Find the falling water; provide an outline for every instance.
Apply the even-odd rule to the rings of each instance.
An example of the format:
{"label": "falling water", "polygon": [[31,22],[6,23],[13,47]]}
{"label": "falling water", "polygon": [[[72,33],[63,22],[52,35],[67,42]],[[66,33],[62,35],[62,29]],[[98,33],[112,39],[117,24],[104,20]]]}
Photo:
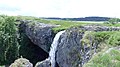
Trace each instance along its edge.
{"label": "falling water", "polygon": [[60,39],[60,35],[63,35],[61,34],[65,32],[66,31],[61,31],[57,33],[51,45],[50,52],[49,51],[49,56],[51,64],[51,67],[55,67],[55,53],[57,48],[59,37]]}

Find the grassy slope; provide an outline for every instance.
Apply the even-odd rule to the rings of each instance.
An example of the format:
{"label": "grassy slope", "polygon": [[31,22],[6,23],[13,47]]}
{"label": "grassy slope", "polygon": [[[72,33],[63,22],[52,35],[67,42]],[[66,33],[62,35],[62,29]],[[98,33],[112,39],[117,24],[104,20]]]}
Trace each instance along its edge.
{"label": "grassy slope", "polygon": [[90,33],[94,36],[95,36],[95,39],[102,42],[103,43],[105,44],[103,45],[104,44],[99,45],[100,49],[102,46],[102,50],[93,56],[89,62],[84,65],[84,67],[119,67],[120,65],[120,49],[119,51],[116,47],[120,48],[119,45],[120,47],[120,32],[118,31],[107,31],[109,32],[103,31],[105,32],[94,32]]}
{"label": "grassy slope", "polygon": [[88,63],[83,66],[85,67],[119,67],[120,65],[120,50],[119,50],[115,48],[109,48],[105,50],[100,52],[93,56],[93,57]]}

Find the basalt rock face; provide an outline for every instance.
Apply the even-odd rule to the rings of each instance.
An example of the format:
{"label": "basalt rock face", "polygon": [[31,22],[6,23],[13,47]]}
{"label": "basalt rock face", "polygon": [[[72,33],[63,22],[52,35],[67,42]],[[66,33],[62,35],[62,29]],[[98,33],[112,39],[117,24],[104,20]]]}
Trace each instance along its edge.
{"label": "basalt rock face", "polygon": [[44,50],[44,51],[49,52],[49,49],[54,37],[54,34],[52,30],[53,27],[56,27],[56,25],[46,24],[38,22],[24,21],[19,21],[21,22],[20,27],[21,29],[22,27],[22,29],[32,42],[37,45]]}
{"label": "basalt rock face", "polygon": [[[95,53],[98,46],[98,44],[94,42],[93,41],[92,36],[89,36],[88,41],[89,39],[89,43],[86,43],[86,39],[85,41],[84,38],[86,35],[86,31],[119,31],[120,29],[119,27],[109,27],[96,25],[94,26],[89,25],[87,26],[82,26],[78,28],[71,28],[67,30],[66,31],[66,32],[61,35],[59,40],[58,42],[56,54],[55,57],[56,55],[56,63],[57,63],[59,67],[81,67],[90,60],[93,54]],[[21,21],[24,22],[20,24],[20,27],[24,29],[23,30],[25,33],[33,43],[37,45],[44,50],[44,51],[49,52],[49,49],[53,41],[53,39],[55,35],[52,30],[51,28],[56,27],[56,25],[53,25],[41,23],[37,22],[33,23],[26,21]],[[50,67],[50,62],[47,58],[46,60],[39,62],[36,64],[36,67]]]}
{"label": "basalt rock face", "polygon": [[84,33],[81,29],[75,28],[73,28],[68,30],[63,34],[62,34],[59,40],[59,43],[57,48],[56,57],[56,62],[58,63],[59,67],[82,67],[84,63],[85,63],[90,59],[93,54],[92,51],[95,51],[96,46],[95,42],[93,45],[92,43],[92,39],[90,40],[91,42],[89,44],[84,42],[83,44],[82,38],[83,39],[85,35],[85,31]]}
{"label": "basalt rock face", "polygon": [[99,44],[98,46],[99,42],[98,44],[97,41],[95,41],[93,36],[89,33],[92,31],[97,31],[95,32],[100,31],[120,31],[120,28],[118,27],[111,27],[95,25],[92,26],[90,25],[86,26],[82,26],[78,28],[71,28],[67,30],[66,31],[64,34],[62,34],[59,40],[58,47],[57,45],[56,58],[56,62],[58,63],[59,67],[81,67],[91,59],[92,55],[96,53],[97,52],[97,48],[99,48]]}
{"label": "basalt rock face", "polygon": [[[65,33],[63,33],[60,37],[59,41],[58,42],[56,54],[56,63],[57,63],[59,67],[81,67],[90,60],[93,54],[96,53],[98,47],[98,43],[93,40],[94,39],[93,36],[90,35],[89,32],[94,31],[119,31],[119,28],[115,27],[114,28],[108,27],[103,27],[102,29],[102,26],[95,26],[97,27],[91,26],[82,26],[84,27],[72,28],[71,28],[65,31]],[[39,62],[40,63],[36,65],[39,67],[49,67],[50,61],[49,61],[43,60],[45,61]],[[85,36],[86,37],[87,35],[88,39],[87,37],[88,40],[86,40]],[[88,41],[90,42],[87,42]]]}
{"label": "basalt rock face", "polygon": [[50,61],[51,60],[47,59],[46,60],[39,62],[34,66],[36,67],[52,67],[50,65]]}

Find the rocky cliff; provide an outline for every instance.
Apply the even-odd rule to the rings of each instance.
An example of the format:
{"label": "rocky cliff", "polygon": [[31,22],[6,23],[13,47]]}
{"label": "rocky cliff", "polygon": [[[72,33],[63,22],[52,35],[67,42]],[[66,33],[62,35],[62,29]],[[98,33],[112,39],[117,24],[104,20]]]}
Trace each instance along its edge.
{"label": "rocky cliff", "polygon": [[22,23],[18,26],[23,29],[21,30],[25,32],[25,33],[29,38],[32,42],[44,50],[44,51],[49,52],[49,49],[54,37],[54,32],[53,34],[52,28],[58,26],[56,25],[46,24],[38,22],[28,21],[27,21],[21,20],[23,21],[19,21]]}
{"label": "rocky cliff", "polygon": [[[67,31],[61,35],[58,41],[57,48],[55,55],[56,56],[55,60],[57,65],[55,66],[58,67],[82,67],[85,63],[89,61],[94,53],[96,53],[98,47],[98,43],[94,41],[93,37],[89,34],[92,31],[96,31],[94,32],[101,31],[119,31],[120,29],[119,27],[111,27],[95,25],[89,25],[85,26],[75,27],[65,30]],[[55,36],[53,32],[52,33],[52,28],[56,26],[56,25],[45,24],[36,22],[37,23],[27,23],[25,22],[21,24],[20,27],[25,27],[24,29],[25,33],[33,43],[37,45],[43,49],[44,51],[49,52],[50,47],[52,43],[54,36]],[[46,59],[46,60],[39,62],[36,64],[36,67],[50,67],[51,64],[49,59]]]}
{"label": "rocky cliff", "polygon": [[79,28],[70,28],[72,29],[68,29],[61,37],[59,41],[59,42],[56,54],[56,62],[58,63],[59,67],[82,67],[82,65],[88,61],[91,57],[93,53],[91,52],[96,49],[94,49],[96,45],[95,43],[93,46],[92,41],[92,39],[91,41],[89,37],[88,41],[90,42],[85,42],[84,39],[86,36],[85,37],[86,32],[85,32]]}
{"label": "rocky cliff", "polygon": [[97,51],[97,47],[98,49],[100,45],[99,44],[95,39],[94,41],[94,36],[93,36],[90,34],[93,30],[94,32],[103,31],[119,31],[120,29],[119,27],[112,27],[92,25],[93,26],[89,25],[87,26],[83,26],[82,28],[82,26],[78,28],[71,28],[67,30],[66,31],[63,35],[62,34],[60,40],[59,38],[59,43],[57,48],[56,57],[56,62],[58,63],[59,67],[81,67],[87,62],[91,59],[92,55],[96,53]]}

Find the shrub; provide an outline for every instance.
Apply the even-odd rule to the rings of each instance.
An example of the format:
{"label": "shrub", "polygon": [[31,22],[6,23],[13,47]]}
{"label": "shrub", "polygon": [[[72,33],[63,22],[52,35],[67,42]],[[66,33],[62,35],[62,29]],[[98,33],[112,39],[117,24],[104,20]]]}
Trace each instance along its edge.
{"label": "shrub", "polygon": [[109,32],[105,31],[103,32],[95,32],[92,34],[94,38],[94,41],[95,39],[98,43],[105,42],[105,40],[108,40],[110,36],[113,32]]}
{"label": "shrub", "polygon": [[17,40],[17,28],[15,24],[15,19],[12,17],[10,17],[2,15],[1,17],[0,15],[0,65],[4,65],[12,63],[18,56],[19,55],[18,52],[18,48],[19,46]]}
{"label": "shrub", "polygon": [[108,40],[108,44],[114,46],[119,46],[120,44],[120,32],[114,32],[116,33],[112,34]]}
{"label": "shrub", "polygon": [[118,23],[120,19],[116,18],[113,18],[107,21],[109,22],[107,23],[114,24]]}
{"label": "shrub", "polygon": [[120,44],[120,32],[118,31],[105,31],[103,32],[93,32],[92,34],[94,38],[94,40],[98,42],[99,43],[103,42],[107,44],[107,45],[114,46],[119,46]]}

